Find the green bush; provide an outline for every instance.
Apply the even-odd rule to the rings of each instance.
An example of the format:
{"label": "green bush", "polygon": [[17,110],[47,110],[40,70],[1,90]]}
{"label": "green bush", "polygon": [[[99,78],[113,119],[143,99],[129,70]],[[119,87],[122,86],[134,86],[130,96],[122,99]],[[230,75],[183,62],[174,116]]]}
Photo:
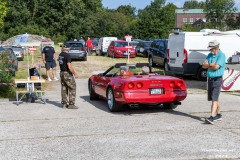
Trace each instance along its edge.
{"label": "green bush", "polygon": [[60,35],[59,33],[55,35],[52,37],[52,40],[57,44],[58,43],[62,43],[66,41],[67,39],[67,37],[63,35]]}
{"label": "green bush", "polygon": [[[9,55],[8,51],[2,50],[4,51],[0,51],[0,79],[0,83],[12,83],[14,81],[13,74],[10,72],[2,72],[1,70],[4,69],[8,68],[9,64],[8,65],[9,61]],[[14,86],[12,86],[0,85],[0,98],[12,98],[14,96],[15,92]]]}

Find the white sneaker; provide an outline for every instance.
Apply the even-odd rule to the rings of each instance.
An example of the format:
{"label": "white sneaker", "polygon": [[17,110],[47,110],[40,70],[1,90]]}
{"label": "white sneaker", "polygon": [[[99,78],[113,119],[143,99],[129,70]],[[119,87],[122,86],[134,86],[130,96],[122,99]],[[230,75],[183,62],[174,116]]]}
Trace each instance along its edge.
{"label": "white sneaker", "polygon": [[53,80],[55,81],[57,81],[60,80],[56,77],[55,76]]}
{"label": "white sneaker", "polygon": [[48,81],[52,81],[51,78],[48,78]]}

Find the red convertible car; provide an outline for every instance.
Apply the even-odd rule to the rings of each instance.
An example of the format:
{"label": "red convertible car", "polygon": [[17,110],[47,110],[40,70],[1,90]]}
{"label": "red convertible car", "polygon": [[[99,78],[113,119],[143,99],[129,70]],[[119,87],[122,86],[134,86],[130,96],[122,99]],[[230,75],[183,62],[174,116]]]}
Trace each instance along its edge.
{"label": "red convertible car", "polygon": [[128,47],[128,42],[123,40],[114,40],[116,41],[112,41],[109,46],[107,52],[107,56],[109,56],[113,58],[121,58],[128,57],[128,53],[130,58],[134,58],[136,57],[136,53],[134,47],[130,43]]}
{"label": "red convertible car", "polygon": [[[90,96],[90,100],[96,100],[100,98],[107,100],[108,108],[112,112],[120,111],[123,105],[127,105],[135,107],[140,104],[158,104],[156,105],[162,104],[164,108],[174,109],[181,104],[180,100],[181,101],[185,99],[187,95],[186,85],[184,80],[175,77],[167,76],[149,72],[148,74],[142,74],[143,67],[147,67],[151,72],[151,68],[148,67],[148,63],[138,63],[134,65],[128,65],[125,63],[117,63],[104,72],[99,74],[93,75],[89,78],[88,85],[89,92]],[[120,69],[124,67],[129,69],[122,76]]]}

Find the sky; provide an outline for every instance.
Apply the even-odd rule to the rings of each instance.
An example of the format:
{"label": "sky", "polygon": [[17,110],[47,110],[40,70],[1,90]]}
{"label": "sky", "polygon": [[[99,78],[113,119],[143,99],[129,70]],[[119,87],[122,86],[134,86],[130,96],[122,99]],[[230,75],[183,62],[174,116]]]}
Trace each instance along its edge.
{"label": "sky", "polygon": [[[152,0],[102,0],[102,3],[104,7],[108,7],[110,9],[116,9],[118,6],[123,5],[128,5],[130,4],[132,6],[137,8],[135,9],[143,9],[148,5],[150,5]],[[176,5],[176,6],[180,8],[184,6],[183,5],[185,1],[186,0],[166,0],[166,4],[168,3],[172,3]],[[235,0],[235,5],[236,7],[240,7],[240,0]],[[197,0],[200,1],[205,1],[203,0]]]}

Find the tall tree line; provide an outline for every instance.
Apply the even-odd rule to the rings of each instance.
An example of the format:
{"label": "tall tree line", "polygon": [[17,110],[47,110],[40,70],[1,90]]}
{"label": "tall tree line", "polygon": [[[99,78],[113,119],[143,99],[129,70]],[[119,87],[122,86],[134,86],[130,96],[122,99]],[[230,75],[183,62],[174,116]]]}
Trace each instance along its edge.
{"label": "tall tree line", "polygon": [[[144,9],[138,10],[130,5],[124,5],[120,6],[116,9],[110,9],[102,7],[102,0],[0,0],[0,39],[4,40],[15,35],[25,33],[42,35],[50,38],[57,42],[83,37],[87,37],[116,36],[123,39],[125,34],[133,35],[134,38],[148,39],[157,38],[167,38],[173,27],[175,27],[175,9],[177,8],[173,3],[168,3],[164,0],[154,0],[147,6]],[[221,26],[223,25],[224,14],[233,12],[234,0],[207,0],[204,2],[199,2],[195,0],[189,0],[184,3],[184,8],[203,8],[207,13],[208,18],[213,18],[212,24],[216,18],[217,20],[212,27]],[[234,19],[233,18],[229,20],[229,25],[234,24],[235,29],[240,22],[233,23]]]}
{"label": "tall tree line", "polygon": [[166,4],[166,0],[155,0],[144,9],[137,12],[136,8],[129,5],[124,5],[120,6],[116,9],[103,8],[101,0],[60,0],[56,1],[44,0],[0,0],[5,2],[8,9],[8,12],[3,20],[4,24],[0,31],[0,35],[1,39],[6,39],[14,35],[26,33],[43,35],[51,38],[57,41],[62,41],[76,38],[78,40],[81,36],[86,37],[116,36],[123,39],[126,34],[131,34],[135,38],[141,38],[145,39],[150,38],[166,38],[169,32],[174,26],[174,18],[168,18],[171,16],[174,17],[174,14],[176,6],[172,4]]}

